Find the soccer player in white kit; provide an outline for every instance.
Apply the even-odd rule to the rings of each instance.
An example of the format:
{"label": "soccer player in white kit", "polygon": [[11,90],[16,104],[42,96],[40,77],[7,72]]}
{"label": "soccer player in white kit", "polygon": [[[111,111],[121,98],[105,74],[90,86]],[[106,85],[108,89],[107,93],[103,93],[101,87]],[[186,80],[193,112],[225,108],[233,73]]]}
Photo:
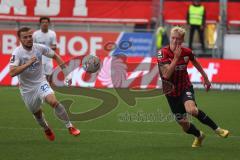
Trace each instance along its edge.
{"label": "soccer player in white kit", "polygon": [[52,130],[47,123],[44,117],[41,107],[43,100],[51,106],[55,111],[56,116],[61,120],[62,120],[68,129],[70,134],[76,136],[80,134],[80,130],[74,127],[70,121],[66,111],[63,105],[57,101],[53,91],[49,84],[46,80],[43,73],[42,62],[42,55],[46,56],[55,60],[61,68],[64,74],[66,83],[71,85],[71,75],[68,71],[61,57],[48,47],[40,44],[33,43],[32,32],[31,28],[27,27],[23,27],[18,30],[17,34],[21,44],[13,51],[12,56],[10,62],[10,75],[13,77],[18,75],[20,92],[23,100],[25,104],[36,120],[40,126],[44,129],[46,137],[51,141],[55,140],[55,136]]}
{"label": "soccer player in white kit", "polygon": [[[52,30],[49,29],[50,19],[49,17],[40,17],[39,21],[40,25],[40,29],[34,32],[33,35],[33,42],[35,43],[39,43],[45,45],[49,47],[53,50],[56,51],[56,43],[57,45],[56,38],[56,33]],[[47,80],[51,85],[52,81],[53,63],[52,58],[50,58],[46,56],[43,55],[42,59],[43,69],[44,74],[46,77]]]}

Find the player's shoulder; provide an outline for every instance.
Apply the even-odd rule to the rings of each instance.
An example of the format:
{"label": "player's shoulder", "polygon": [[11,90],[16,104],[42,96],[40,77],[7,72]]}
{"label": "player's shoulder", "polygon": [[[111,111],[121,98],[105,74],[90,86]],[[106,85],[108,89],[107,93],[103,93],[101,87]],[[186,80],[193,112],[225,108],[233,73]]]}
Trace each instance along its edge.
{"label": "player's shoulder", "polygon": [[22,50],[22,46],[21,45],[17,46],[13,51],[12,54],[15,55],[20,54],[20,53]]}
{"label": "player's shoulder", "polygon": [[42,44],[38,43],[33,43],[33,49],[41,49],[46,48],[46,46]]}
{"label": "player's shoulder", "polygon": [[164,47],[157,51],[157,58],[159,59],[166,58],[169,51],[168,47],[169,48],[167,45],[166,47]]}
{"label": "player's shoulder", "polygon": [[51,29],[48,29],[48,32],[53,33],[55,33],[55,31]]}
{"label": "player's shoulder", "polygon": [[40,34],[41,32],[40,28],[39,30],[35,30],[33,33],[33,35]]}
{"label": "player's shoulder", "polygon": [[192,53],[192,49],[186,47],[182,47],[182,50],[184,54],[191,54]]}
{"label": "player's shoulder", "polygon": [[165,52],[167,52],[169,50],[169,46],[164,46],[166,47],[162,47],[161,50]]}
{"label": "player's shoulder", "polygon": [[170,53],[169,46],[166,46],[162,48],[158,51],[165,55],[166,55]]}
{"label": "player's shoulder", "polygon": [[182,51],[188,53],[192,53],[192,49],[191,48],[183,47],[182,46]]}
{"label": "player's shoulder", "polygon": [[49,29],[48,32],[48,33],[52,35],[56,35],[56,32],[53,30]]}

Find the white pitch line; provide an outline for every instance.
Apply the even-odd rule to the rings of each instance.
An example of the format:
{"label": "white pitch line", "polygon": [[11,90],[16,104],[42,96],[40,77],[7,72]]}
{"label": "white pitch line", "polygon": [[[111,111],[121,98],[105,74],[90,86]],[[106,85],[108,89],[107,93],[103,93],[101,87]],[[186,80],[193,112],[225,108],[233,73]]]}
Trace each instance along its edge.
{"label": "white pitch line", "polygon": [[[162,132],[146,131],[136,131],[120,130],[108,130],[102,129],[104,130],[92,129],[80,129],[81,131],[90,132],[103,132],[120,133],[137,134],[144,134],[148,135],[148,134],[165,135],[171,135],[184,136],[187,134],[183,133],[166,132]],[[43,130],[40,128],[24,128],[8,127],[0,126],[0,130],[7,130],[5,129],[10,130]],[[240,138],[240,136],[238,135],[233,135],[229,134],[231,135],[227,138]],[[62,131],[66,131],[66,129],[60,128],[54,128],[54,130]],[[217,138],[215,137],[219,138],[218,136],[214,135],[207,135],[207,137],[212,137]]]}

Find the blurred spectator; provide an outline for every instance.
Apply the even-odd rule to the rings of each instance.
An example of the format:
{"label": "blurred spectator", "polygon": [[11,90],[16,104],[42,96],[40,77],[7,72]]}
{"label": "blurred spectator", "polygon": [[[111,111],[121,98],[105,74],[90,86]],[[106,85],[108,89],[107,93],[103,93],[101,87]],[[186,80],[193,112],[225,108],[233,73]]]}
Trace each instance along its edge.
{"label": "blurred spectator", "polygon": [[134,27],[134,32],[146,32],[148,27],[148,24],[146,23],[136,23]]}
{"label": "blurred spectator", "polygon": [[[47,46],[53,50],[56,51],[57,46],[55,45],[57,44],[56,39],[56,35],[55,31],[49,29],[50,22],[50,18],[48,17],[40,17],[39,21],[40,23],[40,29],[34,32],[33,35],[33,42],[35,43],[39,43]],[[43,55],[42,60],[43,67],[43,71],[46,77],[47,81],[51,84],[52,80],[53,67],[53,63],[52,59],[47,57]]]}
{"label": "blurred spectator", "polygon": [[205,7],[201,4],[200,0],[193,0],[193,2],[189,7],[187,15],[187,24],[190,25],[190,31],[189,44],[189,48],[193,49],[192,48],[193,37],[194,35],[196,29],[198,31],[201,45],[203,51],[205,50],[204,37],[204,29],[206,18],[206,14]]}
{"label": "blurred spectator", "polygon": [[169,44],[169,40],[167,35],[166,30],[164,27],[160,26],[160,28],[159,26],[156,32],[156,44],[157,50],[158,50],[165,46]]}

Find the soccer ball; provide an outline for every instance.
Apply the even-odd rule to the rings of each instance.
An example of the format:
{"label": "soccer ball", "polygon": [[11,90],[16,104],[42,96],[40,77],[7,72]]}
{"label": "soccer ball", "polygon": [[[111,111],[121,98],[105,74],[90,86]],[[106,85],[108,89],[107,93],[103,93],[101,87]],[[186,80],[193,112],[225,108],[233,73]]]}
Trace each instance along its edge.
{"label": "soccer ball", "polygon": [[90,73],[94,73],[98,71],[100,68],[100,59],[97,57],[92,55],[88,55],[84,57],[82,63],[83,68],[86,72]]}

